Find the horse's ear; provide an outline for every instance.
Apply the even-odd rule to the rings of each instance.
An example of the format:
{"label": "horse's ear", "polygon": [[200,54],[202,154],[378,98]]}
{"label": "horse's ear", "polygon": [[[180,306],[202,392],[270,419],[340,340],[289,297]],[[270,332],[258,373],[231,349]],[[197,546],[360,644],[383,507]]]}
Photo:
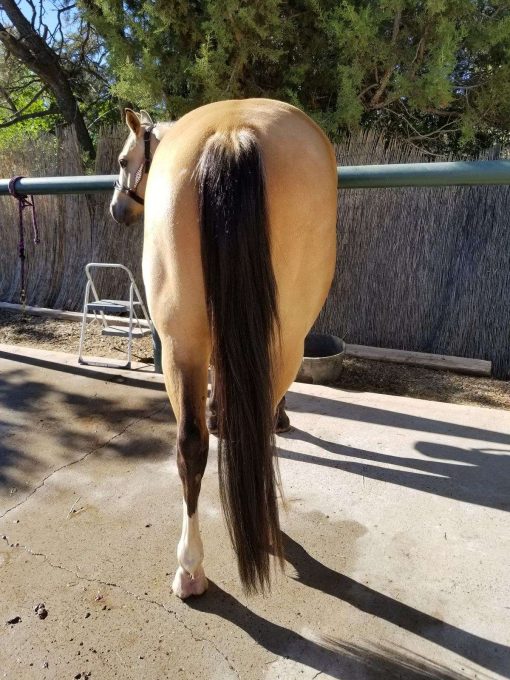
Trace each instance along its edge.
{"label": "horse's ear", "polygon": [[149,125],[153,125],[153,123],[152,119],[150,115],[147,111],[141,109],[140,113],[141,119],[141,123],[144,124]]}
{"label": "horse's ear", "polygon": [[139,116],[135,112],[128,108],[125,108],[125,119],[126,123],[129,128],[135,135],[139,133],[141,122]]}

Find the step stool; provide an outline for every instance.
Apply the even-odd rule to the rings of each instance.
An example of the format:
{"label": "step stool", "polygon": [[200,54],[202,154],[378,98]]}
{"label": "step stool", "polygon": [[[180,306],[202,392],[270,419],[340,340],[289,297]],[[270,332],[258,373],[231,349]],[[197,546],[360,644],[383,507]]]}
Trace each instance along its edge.
{"label": "step stool", "polygon": [[[125,265],[110,263],[88,263],[85,268],[87,280],[84,301],[78,360],[79,364],[116,368],[131,368],[131,358],[132,340],[152,334],[154,329],[131,271]],[[92,322],[100,321],[102,325],[101,335],[127,338],[127,362],[125,363],[86,360],[83,356],[83,347],[89,315],[93,314]],[[97,289],[93,280],[91,270],[100,268],[105,269],[121,269],[126,272],[130,282],[128,300],[101,299],[98,294]],[[129,314],[127,325],[122,325],[121,320],[115,324],[111,317],[119,317],[124,314]],[[91,291],[94,299],[90,301]]]}

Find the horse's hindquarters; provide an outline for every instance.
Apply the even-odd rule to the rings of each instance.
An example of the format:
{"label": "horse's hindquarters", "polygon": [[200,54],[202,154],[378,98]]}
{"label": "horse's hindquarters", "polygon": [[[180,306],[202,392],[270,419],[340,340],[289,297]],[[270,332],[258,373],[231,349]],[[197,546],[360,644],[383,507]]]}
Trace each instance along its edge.
{"label": "horse's hindquarters", "polygon": [[303,354],[304,339],[318,315],[328,294],[334,273],[336,261],[337,171],[333,149],[320,130],[301,114],[295,122],[296,129],[290,135],[288,129],[282,130],[267,146],[273,150],[265,155],[272,259],[278,292],[282,354],[280,360],[275,356],[275,401],[281,399],[297,374]]}

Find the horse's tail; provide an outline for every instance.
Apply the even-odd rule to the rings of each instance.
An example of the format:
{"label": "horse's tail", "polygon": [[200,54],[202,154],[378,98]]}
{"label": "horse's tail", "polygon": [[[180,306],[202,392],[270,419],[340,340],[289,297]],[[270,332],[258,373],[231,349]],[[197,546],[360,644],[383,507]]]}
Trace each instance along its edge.
{"label": "horse's tail", "polygon": [[276,496],[276,482],[273,461],[275,454],[271,351],[279,330],[276,282],[271,261],[263,161],[257,138],[251,130],[241,129],[213,134],[207,142],[198,164],[198,181],[203,273],[208,313],[212,336],[212,362],[215,372],[215,394],[217,405],[220,492],[227,525],[237,557],[240,577],[246,592],[262,590],[270,586],[270,552],[283,562],[283,555]]}

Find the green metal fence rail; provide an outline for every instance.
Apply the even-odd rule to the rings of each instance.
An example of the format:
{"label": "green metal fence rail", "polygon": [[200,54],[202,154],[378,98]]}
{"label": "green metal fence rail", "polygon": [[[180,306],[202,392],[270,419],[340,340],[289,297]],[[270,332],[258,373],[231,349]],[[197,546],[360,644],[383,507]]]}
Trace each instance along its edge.
{"label": "green metal fence rail", "polygon": [[510,161],[500,160],[492,161],[470,161],[423,163],[397,164],[354,166],[338,166],[339,188],[376,188],[399,187],[421,187],[475,185],[501,185],[510,184]]}
{"label": "green metal fence rail", "polygon": [[[338,166],[339,189],[363,188],[420,187],[474,185],[501,185],[510,184],[510,161],[502,160],[492,161],[470,161],[356,166]],[[95,176],[79,176],[35,178],[27,177],[18,180],[14,187],[17,192],[32,195],[86,193],[107,191],[112,190],[118,175],[99,175]],[[0,195],[8,195],[9,179],[0,179]]]}
{"label": "green metal fence rail", "polygon": [[[33,195],[54,194],[63,194],[86,193],[100,192],[113,190],[114,184],[117,178],[117,175],[96,175],[92,176],[43,177],[25,177],[16,181],[14,185],[15,191],[21,194]],[[10,180],[6,179],[0,179],[0,195],[9,195],[9,190],[8,185]]]}

